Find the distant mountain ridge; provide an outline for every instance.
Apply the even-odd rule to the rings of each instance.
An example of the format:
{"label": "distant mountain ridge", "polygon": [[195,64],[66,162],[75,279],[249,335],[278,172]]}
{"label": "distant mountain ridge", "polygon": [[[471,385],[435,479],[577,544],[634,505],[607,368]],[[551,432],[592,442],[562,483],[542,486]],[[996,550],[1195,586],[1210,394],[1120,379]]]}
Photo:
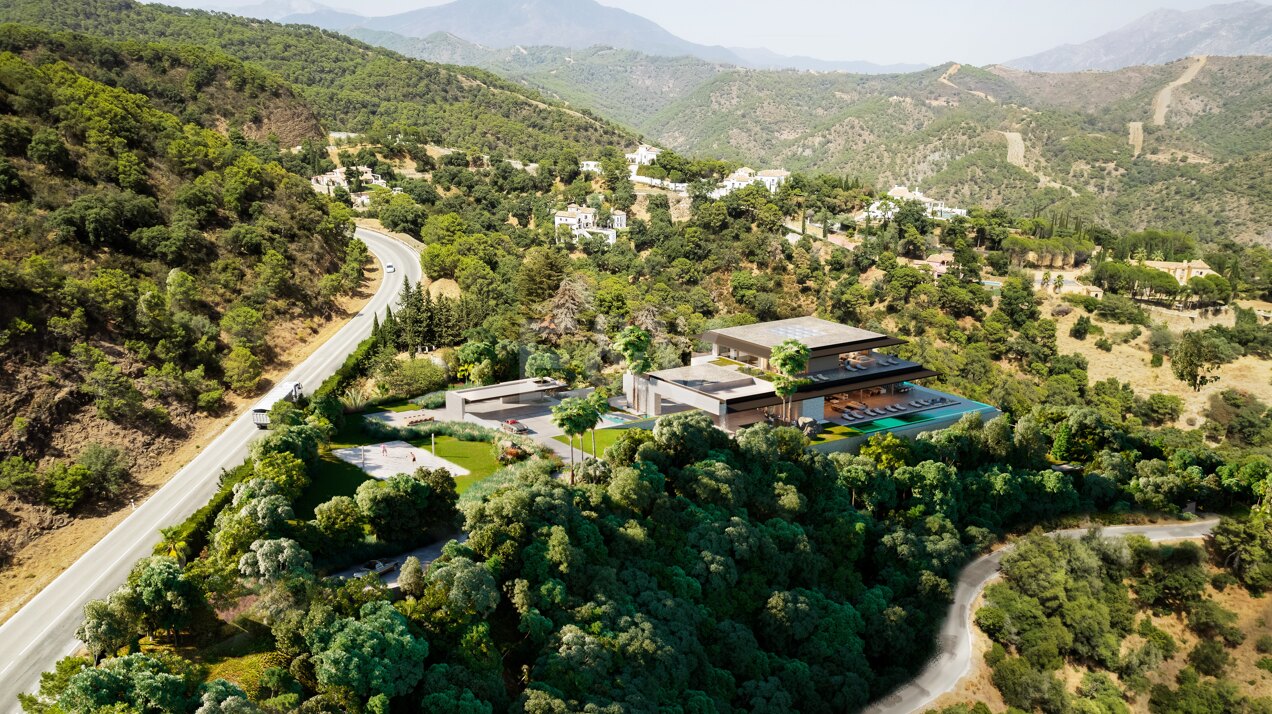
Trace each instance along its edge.
{"label": "distant mountain ridge", "polygon": [[1204,55],[1238,56],[1243,55],[1272,55],[1272,5],[1247,1],[1214,5],[1191,11],[1164,9],[1153,12],[1123,27],[1081,44],[1063,45],[1044,52],[1003,63],[1013,68],[1047,72],[1065,72],[1089,70],[1113,70],[1136,65],[1164,64],[1187,56]]}
{"label": "distant mountain ridge", "polygon": [[592,0],[460,0],[388,16],[366,17],[337,11],[306,0],[280,0],[286,4],[301,4],[298,10],[281,13],[272,7],[278,4],[269,2],[247,7],[225,8],[232,13],[292,24],[309,24],[336,31],[363,30],[390,32],[407,37],[427,38],[441,31],[488,48],[509,48],[519,46],[550,46],[574,49],[602,46],[665,57],[693,57],[709,62],[759,69],[784,69],[878,73],[914,71],[927,67],[921,64],[879,65],[863,61],[837,61],[798,56],[784,56],[765,49],[712,46],[695,43],[679,37],[647,18],[618,8],[604,6]]}

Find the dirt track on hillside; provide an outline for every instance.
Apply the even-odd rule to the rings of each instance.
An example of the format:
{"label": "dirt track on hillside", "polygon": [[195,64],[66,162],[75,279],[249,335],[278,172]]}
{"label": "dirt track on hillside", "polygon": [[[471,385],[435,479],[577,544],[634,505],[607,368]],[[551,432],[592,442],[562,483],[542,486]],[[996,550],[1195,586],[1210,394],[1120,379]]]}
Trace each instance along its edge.
{"label": "dirt track on hillside", "polygon": [[1152,102],[1153,124],[1157,126],[1163,126],[1173,97],[1174,89],[1187,84],[1194,79],[1207,62],[1208,56],[1202,55],[1195,58],[1195,62],[1187,68],[1181,76],[1169,83],[1156,94]]}
{"label": "dirt track on hillside", "polygon": [[1143,147],[1144,134],[1143,127],[1143,122],[1131,122],[1128,124],[1129,138],[1129,142],[1133,149],[1133,157],[1137,157],[1141,154]]}

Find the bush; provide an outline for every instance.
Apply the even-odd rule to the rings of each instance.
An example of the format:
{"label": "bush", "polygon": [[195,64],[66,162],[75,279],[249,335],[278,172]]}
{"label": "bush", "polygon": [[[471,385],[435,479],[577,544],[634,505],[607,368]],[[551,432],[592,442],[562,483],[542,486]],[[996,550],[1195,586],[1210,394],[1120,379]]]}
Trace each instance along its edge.
{"label": "bush", "polygon": [[1094,343],[1097,348],[1103,351],[1107,352],[1111,352],[1112,348],[1112,344],[1110,340],[1106,337],[1102,337]]}
{"label": "bush", "polygon": [[1079,340],[1085,340],[1091,330],[1092,322],[1088,316],[1083,315],[1078,317],[1075,323],[1071,328],[1069,333],[1072,338]]}
{"label": "bush", "polygon": [[1118,295],[1107,294],[1098,303],[1095,308],[1096,315],[1110,321],[1122,324],[1145,325],[1149,324],[1147,313],[1136,303],[1129,298]]}
{"label": "bush", "polygon": [[377,381],[381,390],[388,398],[410,398],[442,389],[447,383],[445,369],[428,358],[393,360],[383,370]]}
{"label": "bush", "polygon": [[1272,634],[1264,634],[1259,637],[1255,644],[1256,651],[1261,654],[1272,654]]}
{"label": "bush", "polygon": [[432,392],[409,400],[413,403],[425,409],[440,409],[445,407],[446,401],[446,390],[442,390]]}
{"label": "bush", "polygon": [[1150,360],[1150,366],[1154,368],[1159,368],[1163,366],[1164,362],[1164,356],[1160,353],[1153,353]]}
{"label": "bush", "polygon": [[88,475],[87,487],[89,496],[100,499],[117,497],[131,477],[127,455],[123,451],[116,447],[92,443],[87,446],[77,459],[76,463],[85,469]]}
{"label": "bush", "polygon": [[1231,657],[1222,643],[1216,640],[1202,640],[1188,655],[1187,660],[1197,671],[1204,675],[1216,677],[1220,677],[1229,666]]}

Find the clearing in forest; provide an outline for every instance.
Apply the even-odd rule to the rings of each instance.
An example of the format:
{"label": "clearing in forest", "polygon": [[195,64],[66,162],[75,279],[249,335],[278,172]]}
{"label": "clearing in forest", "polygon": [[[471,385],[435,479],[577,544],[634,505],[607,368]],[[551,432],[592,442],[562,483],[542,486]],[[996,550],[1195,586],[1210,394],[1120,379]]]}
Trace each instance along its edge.
{"label": "clearing in forest", "polygon": [[1133,158],[1137,158],[1142,151],[1144,135],[1143,126],[1143,122],[1131,122],[1128,124],[1129,136],[1129,142],[1133,149]]}

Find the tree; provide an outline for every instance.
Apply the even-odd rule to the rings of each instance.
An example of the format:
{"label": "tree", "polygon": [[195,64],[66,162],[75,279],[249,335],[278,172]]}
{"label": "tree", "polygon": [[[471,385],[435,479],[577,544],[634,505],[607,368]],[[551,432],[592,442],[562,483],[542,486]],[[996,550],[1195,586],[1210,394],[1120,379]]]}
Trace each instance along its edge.
{"label": "tree", "polygon": [[132,619],[137,614],[128,611],[126,597],[116,593],[104,600],[92,600],[85,604],[83,621],[76,633],[76,637],[86,645],[95,662],[116,655],[119,650],[129,645],[136,636]]}
{"label": "tree", "polygon": [[313,654],[314,668],[317,680],[324,688],[363,701],[379,693],[391,698],[410,692],[423,676],[423,664],[429,650],[428,643],[411,635],[407,620],[386,601],[373,601],[362,606],[358,618],[339,619],[306,637]]}
{"label": "tree", "polygon": [[791,422],[790,409],[790,399],[805,382],[801,375],[807,370],[811,352],[807,345],[795,339],[787,339],[772,348],[769,363],[777,372],[774,382],[775,393],[783,400],[783,419]]}
{"label": "tree", "polygon": [[528,377],[539,379],[550,377],[560,370],[560,361],[555,352],[548,349],[539,349],[528,356],[526,363],[525,372]]}
{"label": "tree", "polygon": [[239,561],[239,571],[244,577],[255,579],[263,583],[271,583],[285,577],[293,577],[311,573],[312,564],[310,555],[295,540],[285,539],[257,540],[250,546],[250,552],[244,554]]}
{"label": "tree", "polygon": [[290,500],[295,500],[309,484],[309,478],[303,461],[294,454],[288,451],[266,453],[254,462],[254,472],[256,476],[267,479],[275,483],[283,495]]}
{"label": "tree", "polygon": [[585,399],[578,397],[571,397],[563,400],[551,408],[552,418],[552,423],[559,428],[569,437],[570,457],[570,476],[572,486],[575,480],[574,449],[574,438],[583,434],[597,423],[599,416],[594,405]]}
{"label": "tree", "polygon": [[176,559],[163,556],[154,556],[141,560],[128,577],[129,607],[139,614],[140,621],[151,635],[160,630],[168,632],[174,636],[192,621],[194,615],[202,605],[202,596],[197,587],[186,576]]}
{"label": "tree", "polygon": [[635,398],[631,408],[641,411],[639,378],[651,369],[651,365],[648,355],[652,340],[649,332],[638,326],[632,325],[623,329],[615,339],[614,346],[623,355],[627,368],[627,372],[631,375],[633,380],[632,393]]}
{"label": "tree", "polygon": [[1196,392],[1203,386],[1218,379],[1218,376],[1212,376],[1208,373],[1226,361],[1221,349],[1216,343],[1217,337],[1209,336],[1202,332],[1190,331],[1183,334],[1175,344],[1170,353],[1172,371],[1177,378],[1187,384]]}
{"label": "tree", "polygon": [[424,570],[418,557],[410,556],[402,564],[398,577],[398,583],[399,589],[404,596],[419,598],[424,594],[425,587]]}
{"label": "tree", "polygon": [[328,540],[334,548],[349,547],[363,538],[362,526],[363,520],[361,511],[353,498],[346,496],[337,496],[315,507],[315,519],[318,529]]}
{"label": "tree", "polygon": [[232,346],[257,350],[262,347],[266,333],[266,327],[264,319],[259,311],[247,305],[239,305],[227,311],[223,316],[220,323],[221,328],[228,336]]}
{"label": "tree", "polygon": [[227,384],[236,392],[246,395],[253,393],[258,387],[263,371],[260,361],[248,348],[241,346],[235,346],[222,361],[222,366]]}

